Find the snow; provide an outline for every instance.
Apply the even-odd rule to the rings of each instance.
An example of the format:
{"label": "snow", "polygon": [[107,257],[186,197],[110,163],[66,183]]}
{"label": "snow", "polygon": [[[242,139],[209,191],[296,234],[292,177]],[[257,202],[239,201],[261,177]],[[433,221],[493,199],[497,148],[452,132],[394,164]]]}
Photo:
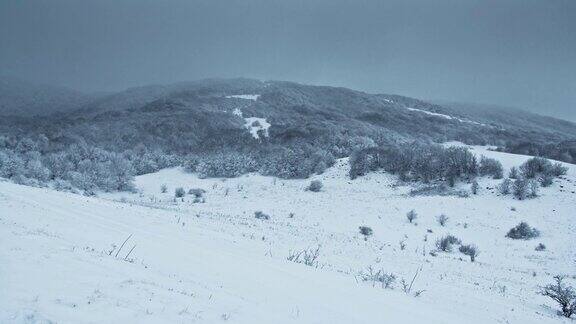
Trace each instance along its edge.
{"label": "snow", "polygon": [[[271,125],[265,118],[253,117],[248,117],[244,118],[243,115],[243,114],[240,108],[236,108],[231,112],[235,115],[243,118],[245,119],[245,123],[244,127],[248,130],[255,139],[259,139],[260,135],[257,133],[260,131],[264,131],[263,135],[268,138],[268,130]],[[238,95],[241,96],[252,96],[252,95]],[[253,95],[258,97],[260,95]],[[249,99],[248,97],[243,99]]]}
{"label": "snow", "polygon": [[259,94],[241,94],[239,95],[229,95],[225,97],[228,98],[236,98],[250,100],[257,101],[260,96]]}
{"label": "snow", "polygon": [[412,111],[423,113],[429,115],[438,117],[450,120],[455,120],[459,122],[475,124],[481,126],[488,126],[488,125],[470,120],[462,119],[448,115],[444,114],[436,113],[424,110],[414,108],[406,107],[407,110]]}
{"label": "snow", "polygon": [[[111,193],[90,197],[0,182],[0,323],[189,323],[356,323],[572,323],[556,315],[555,305],[536,293],[538,286],[549,282],[554,274],[574,274],[575,247],[573,212],[576,201],[576,169],[572,165],[568,175],[549,188],[543,188],[538,198],[521,202],[490,190],[499,180],[481,179],[479,195],[463,198],[452,196],[408,196],[411,187],[397,185],[396,178],[386,173],[373,173],[352,181],[347,178],[347,159],[340,159],[333,168],[308,180],[284,180],[252,174],[232,179],[201,179],[176,167],[136,178],[137,193]],[[458,252],[429,255],[436,239],[448,233],[479,246],[481,253],[474,264]],[[357,280],[357,274],[369,266],[394,273],[399,277],[394,289],[385,289]],[[540,238],[528,241],[514,241],[504,237],[507,230],[521,221],[526,221],[543,232]],[[320,245],[319,267],[315,268],[287,261],[288,252]],[[471,146],[473,152],[500,160],[506,168],[519,165],[529,157],[490,151],[485,147]],[[206,203],[196,203],[188,196],[174,201],[173,190],[179,187],[206,189]],[[421,266],[421,271],[414,283],[415,290],[425,290],[420,297],[403,294],[399,280],[410,280]],[[315,193],[303,190],[312,179],[322,180],[324,186],[321,192]],[[357,231],[361,225],[371,226],[375,234],[365,241]],[[417,225],[408,223],[404,215],[413,208],[418,214]],[[445,228],[437,224],[434,218],[443,212],[450,218]],[[111,243],[118,246],[132,234],[117,258],[115,249],[110,256]],[[270,221],[255,219],[254,212],[260,210],[270,215]],[[540,241],[547,246],[547,251],[537,252],[533,249]],[[160,193],[162,183],[168,186],[168,193]],[[134,245],[133,253],[124,261],[125,256]]]}
{"label": "snow", "polygon": [[268,137],[268,130],[271,125],[271,124],[267,122],[265,118],[251,117],[247,117],[249,118],[244,118],[246,122],[245,126],[249,131],[251,134],[255,139],[259,139],[259,135],[258,133],[261,129],[264,133],[264,137]]}

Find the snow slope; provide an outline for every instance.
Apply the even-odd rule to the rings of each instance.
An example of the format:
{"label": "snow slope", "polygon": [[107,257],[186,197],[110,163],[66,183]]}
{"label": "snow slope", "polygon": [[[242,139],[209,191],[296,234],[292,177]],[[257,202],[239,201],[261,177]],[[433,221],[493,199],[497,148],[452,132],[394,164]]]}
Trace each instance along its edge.
{"label": "snow slope", "polygon": [[[570,323],[556,315],[548,300],[535,294],[538,285],[547,283],[555,273],[574,274],[574,234],[573,209],[576,204],[575,169],[571,169],[568,176],[542,191],[540,198],[521,202],[490,192],[495,180],[482,179],[480,195],[467,198],[448,196],[406,196],[410,188],[397,185],[394,177],[377,172],[350,182],[346,177],[347,160],[340,160],[336,166],[316,177],[326,185],[320,193],[305,192],[309,180],[281,180],[252,174],[233,179],[199,179],[178,169],[169,169],[136,178],[140,193],[102,194],[100,199],[0,182],[0,323],[218,323],[226,321],[235,323]],[[474,264],[458,253],[430,255],[435,239],[450,232],[468,243],[476,243],[482,252]],[[359,281],[357,274],[368,266],[394,273],[399,277],[394,289],[384,289]],[[542,231],[542,237],[532,241],[512,241],[504,237],[507,230],[523,219]],[[320,245],[319,268],[286,261],[289,252]],[[206,203],[195,203],[188,195],[182,200],[173,198],[173,189],[179,186],[206,189]],[[488,151],[481,147],[473,147],[475,152],[500,159],[507,167],[519,164],[528,157]],[[424,290],[420,297],[403,294],[399,281],[403,278],[410,282],[418,268],[422,269],[414,282],[414,290]],[[373,227],[374,235],[365,241],[357,231],[362,224]],[[404,215],[411,209],[418,211],[417,225],[409,224]],[[445,228],[437,224],[434,217],[442,213],[451,217]],[[258,210],[270,215],[270,221],[255,219],[253,213]],[[547,245],[547,251],[537,252],[533,249],[540,241]],[[163,182],[169,187],[169,193],[159,193]],[[118,248],[127,237],[131,237],[117,255]]]}

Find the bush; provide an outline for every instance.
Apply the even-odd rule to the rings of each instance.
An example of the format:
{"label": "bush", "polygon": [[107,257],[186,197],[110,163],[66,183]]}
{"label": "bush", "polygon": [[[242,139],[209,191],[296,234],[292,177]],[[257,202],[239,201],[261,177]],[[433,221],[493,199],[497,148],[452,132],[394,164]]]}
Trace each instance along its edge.
{"label": "bush", "polygon": [[408,212],[406,216],[410,223],[411,223],[418,217],[416,212],[414,211],[416,210],[410,210],[412,211]]}
{"label": "bush", "polygon": [[566,286],[563,281],[564,277],[556,275],[558,276],[554,276],[555,283],[547,285],[541,288],[539,292],[542,295],[550,298],[554,300],[560,306],[563,316],[570,318],[576,311],[576,293],[571,286]]}
{"label": "bush", "polygon": [[206,191],[204,189],[198,188],[192,188],[188,190],[188,194],[192,195],[196,198],[202,198],[204,194]]}
{"label": "bush", "polygon": [[411,145],[406,145],[394,147],[373,147],[354,152],[350,159],[350,175],[352,179],[370,172],[382,169],[387,172],[399,175],[402,181],[421,181],[426,183],[435,180],[446,180],[450,186],[454,186],[455,182],[460,179],[469,179],[477,174],[477,162],[475,156],[468,149],[461,147],[452,147],[446,148],[436,145],[426,145],[415,143]]}
{"label": "bush", "polygon": [[394,284],[396,280],[396,276],[392,273],[387,273],[383,270],[375,271],[372,267],[368,267],[367,271],[362,272],[361,271],[359,275],[362,281],[368,282],[372,282],[373,287],[379,282],[383,288],[388,289],[394,289]]}
{"label": "bush", "polygon": [[532,179],[528,181],[529,197],[534,198],[538,196],[539,185],[538,181]]}
{"label": "bush", "polygon": [[555,163],[554,163],[548,175],[555,177],[559,177],[567,174],[568,168],[563,166],[561,163],[557,162]]}
{"label": "bush", "polygon": [[175,189],[175,196],[176,198],[180,198],[185,196],[185,190],[181,187]]}
{"label": "bush", "polygon": [[553,177],[550,175],[545,175],[540,178],[540,183],[542,187],[548,187],[552,185],[553,183]]}
{"label": "bush", "polygon": [[447,222],[449,218],[444,214],[442,214],[436,217],[437,221],[441,226],[445,226],[445,225]]}
{"label": "bush", "polygon": [[521,222],[516,226],[509,230],[509,231],[506,235],[506,237],[513,239],[521,239],[526,240],[540,236],[540,232],[535,228],[530,227],[526,222]]}
{"label": "bush", "polygon": [[270,216],[266,214],[261,211],[257,211],[255,213],[254,212],[255,218],[263,220],[269,220],[270,218]]}
{"label": "bush", "polygon": [[503,178],[503,168],[501,163],[495,159],[489,158],[482,156],[479,164],[478,171],[481,176],[491,176],[495,179],[499,179]]}
{"label": "bush", "polygon": [[461,244],[461,240],[456,237],[452,235],[447,235],[436,241],[436,246],[440,251],[447,252],[451,252],[452,250],[452,246],[456,244]]}
{"label": "bush", "polygon": [[519,173],[518,168],[514,167],[512,167],[509,172],[509,178],[512,179],[518,179],[519,177]]}
{"label": "bush", "polygon": [[318,267],[318,261],[320,246],[315,249],[307,249],[296,252],[290,252],[287,260],[292,262],[304,264],[308,266]]}
{"label": "bush", "polygon": [[321,191],[321,190],[323,186],[322,182],[318,180],[313,180],[315,181],[311,181],[309,185],[306,189],[309,191],[313,192],[317,192]]}
{"label": "bush", "polygon": [[503,195],[507,195],[510,194],[511,190],[512,182],[509,178],[505,178],[499,185],[498,188],[499,192]]}
{"label": "bush", "polygon": [[536,246],[535,251],[542,251],[546,250],[546,246],[542,243],[540,243]]}
{"label": "bush", "polygon": [[544,158],[539,157],[535,157],[528,160],[521,165],[520,169],[524,177],[530,179],[535,178],[539,174],[545,173],[549,173],[552,169],[552,163],[548,160]]}
{"label": "bush", "polygon": [[474,262],[476,257],[478,256],[480,252],[479,252],[478,248],[474,245],[462,245],[459,247],[459,251],[464,254],[469,256],[472,263],[473,262]]}
{"label": "bush", "polygon": [[360,226],[359,228],[360,234],[362,234],[365,238],[365,239],[373,234],[373,230],[369,227],[365,226]]}
{"label": "bush", "polygon": [[513,183],[513,187],[512,189],[514,197],[518,199],[519,200],[523,200],[527,197],[528,193],[528,182],[526,179],[522,178],[517,178]]}
{"label": "bush", "polygon": [[479,185],[477,181],[475,179],[472,183],[471,188],[471,192],[475,195],[477,195],[479,190]]}

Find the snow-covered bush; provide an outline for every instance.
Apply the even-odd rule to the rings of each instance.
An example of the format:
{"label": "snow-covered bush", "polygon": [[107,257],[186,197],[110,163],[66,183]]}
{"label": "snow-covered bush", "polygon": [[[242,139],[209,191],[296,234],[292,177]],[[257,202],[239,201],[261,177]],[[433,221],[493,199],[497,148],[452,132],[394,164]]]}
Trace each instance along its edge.
{"label": "snow-covered bush", "polygon": [[540,236],[540,232],[535,228],[530,227],[526,222],[521,222],[516,226],[509,230],[507,234],[506,233],[506,237],[513,239],[521,239],[526,240]]}
{"label": "snow-covered bush", "polygon": [[546,246],[542,243],[540,243],[535,247],[535,251],[542,251],[546,250]]}
{"label": "snow-covered bush", "polygon": [[203,197],[203,195],[207,192],[203,189],[199,188],[192,188],[188,190],[188,194],[194,196],[195,198],[199,198]]}
{"label": "snow-covered bush", "polygon": [[359,228],[360,234],[362,234],[365,238],[366,239],[373,234],[373,229],[367,226],[360,226]]}
{"label": "snow-covered bush", "polygon": [[540,179],[540,183],[542,187],[548,187],[552,185],[553,183],[553,177],[550,175],[543,175]]}
{"label": "snow-covered bush", "polygon": [[365,271],[359,272],[359,276],[361,280],[367,282],[371,282],[374,287],[377,283],[381,285],[382,288],[389,289],[394,289],[394,284],[396,280],[396,276],[392,273],[388,273],[381,269],[382,270],[375,271],[371,266]]}
{"label": "snow-covered bush", "polygon": [[438,250],[445,252],[451,252],[452,250],[452,246],[456,244],[461,244],[461,240],[454,236],[449,234],[441,238],[436,241],[436,246]]}
{"label": "snow-covered bush", "polygon": [[519,177],[519,172],[517,167],[512,167],[509,172],[509,176],[507,176],[511,179],[518,179]]}
{"label": "snow-covered bush", "polygon": [[310,183],[306,189],[309,191],[313,192],[317,192],[321,191],[321,190],[323,186],[322,182],[319,180],[314,180],[310,182]]}
{"label": "snow-covered bush", "polygon": [[411,224],[414,220],[416,220],[418,216],[416,212],[414,211],[416,210],[413,210],[409,211],[406,215],[406,217]]}
{"label": "snow-covered bush", "polygon": [[523,200],[527,197],[528,193],[528,182],[525,178],[519,177],[521,178],[518,178],[514,181],[512,187],[513,196],[519,200]]}
{"label": "snow-covered bush", "polygon": [[184,189],[185,188],[179,187],[175,189],[175,196],[176,198],[180,198],[184,197],[186,193]]}
{"label": "snow-covered bush", "polygon": [[554,164],[547,159],[539,157],[535,157],[528,160],[520,166],[523,176],[530,179],[536,178],[538,175],[543,176],[558,177],[566,174],[568,169],[558,162],[554,163]]}
{"label": "snow-covered bush", "polygon": [[498,186],[498,190],[502,195],[506,195],[510,194],[511,190],[512,182],[509,178],[505,178]]}
{"label": "snow-covered bush", "polygon": [[436,219],[440,226],[445,226],[449,218],[444,214],[442,214],[438,216],[437,215]]}
{"label": "snow-covered bush", "polygon": [[257,211],[255,213],[254,212],[255,218],[263,220],[269,220],[270,218],[270,216],[266,214],[261,211]]}
{"label": "snow-covered bush", "polygon": [[394,147],[373,147],[354,152],[350,159],[350,179],[381,169],[387,172],[399,175],[402,181],[416,181],[429,182],[435,180],[446,180],[451,187],[460,179],[469,179],[477,174],[477,162],[475,156],[468,149],[461,147],[453,147],[445,148],[441,146],[414,143],[413,145],[406,145]]}
{"label": "snow-covered bush", "polygon": [[553,284],[549,284],[541,288],[539,292],[542,295],[550,298],[556,302],[560,306],[561,310],[563,316],[570,318],[576,311],[576,292],[573,287],[567,285],[562,281],[566,278],[558,275],[553,277],[555,281]]}
{"label": "snow-covered bush", "polygon": [[290,251],[287,260],[292,262],[299,263],[314,267],[318,267],[318,261],[320,246],[315,249],[306,249],[299,251]]}
{"label": "snow-covered bush", "polygon": [[462,245],[459,247],[459,251],[464,254],[470,257],[471,262],[474,262],[476,257],[478,256],[480,252],[478,248],[474,245]]}
{"label": "snow-covered bush", "polygon": [[475,180],[472,182],[471,189],[472,194],[477,195],[479,190],[479,185],[477,181]]}
{"label": "snow-covered bush", "polygon": [[503,168],[501,163],[497,160],[483,156],[482,156],[479,163],[478,171],[481,176],[491,176],[495,179],[499,179],[503,178]]}

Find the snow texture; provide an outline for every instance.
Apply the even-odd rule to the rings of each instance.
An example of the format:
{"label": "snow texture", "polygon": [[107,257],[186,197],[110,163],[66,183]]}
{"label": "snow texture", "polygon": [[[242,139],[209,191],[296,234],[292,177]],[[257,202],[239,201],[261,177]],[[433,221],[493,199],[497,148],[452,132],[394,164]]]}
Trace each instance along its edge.
{"label": "snow texture", "polygon": [[[466,198],[451,196],[408,196],[411,187],[398,185],[396,177],[383,173],[373,173],[352,181],[347,177],[348,164],[345,158],[325,173],[306,180],[284,180],[252,174],[232,179],[201,179],[176,167],[137,177],[137,193],[111,193],[90,197],[0,182],[0,323],[222,323],[444,323],[572,323],[556,315],[555,306],[549,300],[536,294],[538,286],[549,283],[553,274],[574,274],[576,182],[575,168],[549,188],[542,188],[540,197],[522,202],[496,192],[497,180],[480,178],[480,193]],[[476,244],[482,252],[473,263],[459,252],[431,254],[436,239],[450,233],[468,244]],[[393,289],[385,289],[360,280],[357,274],[370,266],[396,274],[398,281]],[[505,232],[523,220],[541,231],[542,237],[530,241],[506,239]],[[320,251],[318,268],[286,260],[290,252],[318,246]],[[472,147],[473,152],[500,160],[506,168],[519,165],[529,157],[489,151],[484,147]],[[174,189],[180,187],[205,189],[205,203],[194,203],[192,196],[174,200]],[[413,290],[425,290],[419,298],[401,292],[400,278],[410,281],[420,268]],[[322,192],[312,193],[304,190],[311,180],[321,180],[324,185]],[[374,234],[365,240],[358,230],[359,226],[371,226]],[[418,214],[417,224],[410,224],[404,215],[413,208]],[[450,219],[443,228],[435,221],[439,214],[446,214]],[[269,220],[255,219],[255,210],[271,215]],[[541,241],[548,250],[539,252],[533,249]],[[161,193],[160,185],[167,184],[168,193]],[[468,189],[470,184],[460,184],[459,189]]]}

